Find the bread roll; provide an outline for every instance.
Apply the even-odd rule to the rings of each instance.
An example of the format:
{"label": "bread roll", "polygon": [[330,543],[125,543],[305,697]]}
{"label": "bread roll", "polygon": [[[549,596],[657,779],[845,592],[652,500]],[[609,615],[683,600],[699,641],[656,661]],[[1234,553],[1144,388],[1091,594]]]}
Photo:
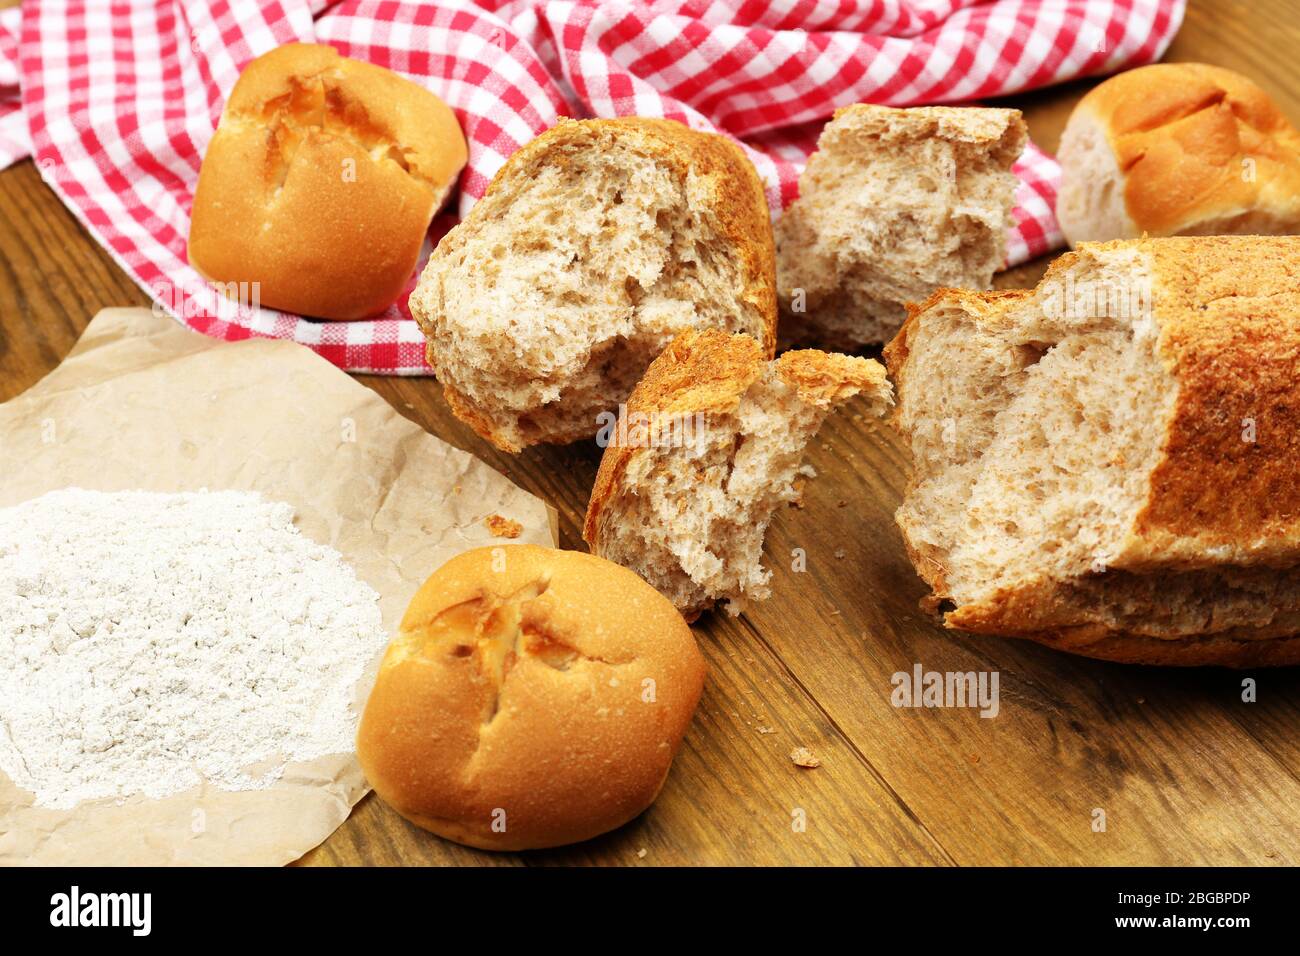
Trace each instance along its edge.
{"label": "bread roll", "polygon": [[1156,239],[1085,245],[1055,261],[1035,291],[980,294],[944,291],[917,308],[885,354],[900,393],[896,422],[911,444],[916,469],[897,517],[913,562],[934,593],[928,602],[951,628],[1028,638],[1087,656],[1142,663],[1247,666],[1300,663],[1300,409],[1300,298],[1300,238],[1221,237]]}
{"label": "bread roll", "polygon": [[1058,157],[1063,169],[1057,204],[1057,218],[1069,243],[1155,236],[1237,234],[1293,234],[1300,230],[1300,135],[1263,90],[1241,75],[1222,68],[1195,63],[1156,64],[1123,72],[1098,85],[1079,102],[1063,134]]}
{"label": "bread roll", "polygon": [[633,573],[592,555],[524,545],[505,545],[471,550],[442,565],[419,589],[387,651],[358,729],[359,762],[376,792],[408,820],[447,839],[485,849],[518,851],[582,841],[620,826],[644,811],[658,795],[700,697],[707,669],[688,626],[670,604]]}
{"label": "bread roll", "polygon": [[382,311],[400,295],[414,271],[432,216],[445,201],[467,159],[466,141],[451,110],[431,92],[383,68],[344,58],[328,46],[291,44],[274,49],[248,64],[235,85],[204,158],[193,205],[188,254],[191,266],[216,283],[258,283],[260,305],[324,319],[359,319]]}
{"label": "bread roll", "polygon": [[767,361],[760,346],[748,336],[708,330],[683,333],[656,359],[632,395],[602,459],[585,520],[584,536],[594,552],[636,570],[691,620],[722,599],[731,613],[739,613],[747,600],[767,598],[770,573],[761,564],[763,538],[777,506],[796,499],[795,483],[805,448],[833,406],[864,392],[872,414],[881,415],[891,400],[883,366],[871,360],[809,350],[788,351],[775,361]]}
{"label": "bread roll", "polygon": [[800,195],[776,224],[781,340],[849,351],[890,340],[906,316],[905,303],[922,300],[940,286],[987,290],[995,271],[1003,266],[1016,181],[1010,169],[1025,147],[1026,131],[1018,110],[936,107],[900,109],[863,104],[840,109],[826,126],[799,183]]}
{"label": "bread roll", "polygon": [[512,452],[540,442],[565,443],[593,436],[599,428],[598,416],[624,401],[649,364],[678,332],[697,327],[751,333],[772,355],[776,320],[772,234],[763,189],[753,165],[731,141],[661,119],[563,121],[511,156],[471,215],[440,242],[409,301],[412,312],[428,339],[428,356],[454,413],[497,447]]}

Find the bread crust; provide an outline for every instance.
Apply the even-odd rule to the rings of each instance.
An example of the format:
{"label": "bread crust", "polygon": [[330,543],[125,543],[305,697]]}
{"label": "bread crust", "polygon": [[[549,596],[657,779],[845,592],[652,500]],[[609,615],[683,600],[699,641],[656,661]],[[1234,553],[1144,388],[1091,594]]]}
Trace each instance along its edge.
{"label": "bread crust", "polygon": [[[1296,399],[1300,368],[1300,237],[1224,237],[1090,243],[1054,262],[1042,282],[1058,281],[1084,258],[1135,248],[1145,259],[1152,277],[1152,314],[1158,328],[1157,353],[1177,394],[1166,422],[1156,424],[1164,435],[1145,495],[1119,553],[1107,561],[1114,572],[1172,581],[1172,576],[1205,570],[1258,569],[1293,574],[1300,563],[1300,403]],[[1001,590],[981,602],[959,606],[943,615],[947,627],[1021,637],[1093,657],[1142,663],[1241,666],[1300,663],[1300,609],[1279,604],[1266,622],[1238,625],[1211,614],[1198,625],[1152,620],[1139,627],[1115,626],[1070,583],[1038,579]],[[948,290],[913,308],[897,338],[884,351],[901,396],[908,394],[912,340],[928,310],[947,305],[963,308],[975,324],[996,325],[1001,315],[1033,298],[1029,292],[977,294]],[[899,520],[913,565],[934,592],[927,602],[933,610],[949,599],[944,555],[915,547],[904,515]]]}
{"label": "bread crust", "polygon": [[[1154,64],[1117,74],[1090,91],[1079,103],[1068,125],[1091,121],[1101,127],[1114,155],[1132,236],[1257,231],[1288,233],[1300,225],[1300,135],[1266,92],[1245,77],[1230,70],[1199,63]],[[1271,218],[1274,228],[1261,227],[1254,219],[1250,227],[1234,228],[1232,222],[1255,212]],[[1106,183],[1079,183],[1075,188],[1106,189]],[[1062,155],[1067,178],[1071,175],[1068,153]]]}
{"label": "bread crust", "polygon": [[[1112,662],[1167,666],[1217,666],[1241,668],[1300,665],[1300,610],[1281,611],[1266,627],[1235,627],[1208,634],[1181,634],[1162,636],[1086,620],[1088,611],[1066,600],[1050,588],[1032,587],[998,594],[994,601],[962,607],[943,616],[945,626],[956,630],[1021,639],[1079,655]],[[1033,623],[1043,619],[1082,620],[1086,623],[1045,626]]]}
{"label": "bread crust", "polygon": [[777,372],[781,379],[794,388],[805,403],[825,408],[847,400],[860,392],[865,392],[892,396],[892,391],[884,366],[874,361],[866,362],[844,354],[810,349],[785,351],[776,361]]}
{"label": "bread crust", "polygon": [[[763,374],[768,361],[759,345],[750,336],[708,329],[687,331],[679,335],[652,364],[627,401],[626,415],[651,414],[731,413],[737,409],[749,387]],[[888,403],[892,392],[883,366],[874,361],[815,350],[797,350],[784,353],[775,363],[778,376],[795,390],[803,401],[824,409],[862,392]],[[628,465],[646,449],[630,445],[609,444],[605,449],[591,495],[583,527],[583,538],[597,554],[602,548],[602,522],[607,508],[621,494]],[[692,610],[690,620],[700,612]]]}
{"label": "bread crust", "polygon": [[[624,824],[645,810],[659,793],[702,692],[707,668],[689,628],[667,600],[632,572],[594,556],[527,545],[501,545],[468,551],[439,568],[417,592],[385,657],[358,731],[358,758],[369,781],[382,798],[412,822],[456,842],[491,850],[517,850],[555,846],[588,839]],[[495,658],[491,640],[476,646],[476,635],[488,635],[500,620],[514,648]]]}
{"label": "bread crust", "polygon": [[[411,301],[412,314],[429,341],[426,351],[429,363],[437,373],[440,365],[434,342],[437,334],[436,317],[441,309],[437,275],[441,263],[452,258],[493,221],[508,214],[516,196],[534,177],[535,170],[547,165],[568,163],[568,157],[577,151],[614,149],[616,145],[654,158],[684,180],[689,174],[707,198],[713,226],[742,267],[743,285],[738,298],[751,317],[765,355],[770,359],[775,353],[777,313],[775,275],[775,248],[763,184],[755,169],[740,147],[721,135],[697,131],[672,120],[630,117],[614,119],[572,120],[565,118],[508,157],[469,216],[440,242]],[[473,404],[452,384],[443,382],[450,407],[483,437],[505,451],[518,452],[521,447],[480,408],[470,415],[460,415]]]}
{"label": "bread crust", "polygon": [[380,312],[398,297],[413,273],[431,218],[447,197],[467,159],[467,147],[456,118],[448,106],[424,88],[381,67],[345,58],[328,46],[289,43],[250,62],[236,83],[205,155],[194,200],[188,248],[190,264],[210,281],[259,283],[261,305],[328,319],[357,319]]}
{"label": "bread crust", "polygon": [[[628,399],[625,410],[628,415],[658,413],[666,414],[728,412],[736,410],[746,390],[761,375],[765,359],[763,349],[753,338],[745,335],[730,335],[715,329],[701,332],[687,331],[678,336],[651,365]],[[631,445],[612,443],[605,448],[590,497],[583,528],[583,538],[596,553],[601,549],[601,517],[605,508],[619,492],[624,474],[633,458],[645,450]]]}
{"label": "bread crust", "polygon": [[1113,564],[1128,569],[1209,567],[1223,564],[1292,567],[1300,556],[1300,485],[1295,468],[1300,459],[1300,408],[1296,391],[1300,370],[1300,237],[1211,237],[1138,242],[1153,263],[1154,313],[1160,329],[1159,351],[1165,367],[1177,383],[1177,397],[1144,506],[1138,515],[1131,542]]}

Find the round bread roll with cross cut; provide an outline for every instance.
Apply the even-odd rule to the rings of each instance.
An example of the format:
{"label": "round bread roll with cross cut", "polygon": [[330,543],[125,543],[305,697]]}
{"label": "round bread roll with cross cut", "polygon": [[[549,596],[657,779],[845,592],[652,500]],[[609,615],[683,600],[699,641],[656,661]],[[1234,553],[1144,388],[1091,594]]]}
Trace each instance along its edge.
{"label": "round bread roll with cross cut", "polygon": [[526,544],[472,549],[441,566],[416,593],[383,660],[359,727],[357,746],[360,764],[378,795],[410,821],[447,839],[484,849],[518,850],[556,846],[585,840],[623,825],[649,807],[662,788],[702,691],[707,668],[689,628],[670,602],[631,571],[592,555]]}
{"label": "round bread roll with cross cut", "polygon": [[1079,102],[1062,135],[1058,157],[1063,171],[1056,209],[1060,227],[1071,244],[1152,236],[1203,235],[1290,235],[1300,232],[1300,134],[1265,90],[1244,76],[1220,67],[1196,63],[1159,63],[1123,72],[1096,86]]}
{"label": "round bread roll with cross cut", "polygon": [[401,294],[414,273],[433,216],[446,201],[468,159],[467,146],[456,116],[444,102],[421,86],[383,67],[346,58],[324,44],[284,44],[248,63],[234,87],[204,157],[194,199],[188,245],[189,264],[228,294],[248,288],[261,305],[322,319],[351,320],[379,314]]}

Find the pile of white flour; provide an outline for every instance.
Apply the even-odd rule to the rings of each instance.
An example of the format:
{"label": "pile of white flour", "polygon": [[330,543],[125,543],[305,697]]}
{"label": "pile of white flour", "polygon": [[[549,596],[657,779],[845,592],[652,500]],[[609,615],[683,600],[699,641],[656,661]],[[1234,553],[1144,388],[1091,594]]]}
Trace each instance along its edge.
{"label": "pile of white flour", "polygon": [[293,526],[293,508],[249,492],[109,493],[64,489],[0,511],[0,769],[44,807],[69,808],[84,800],[140,794],[160,798],[206,782],[224,790],[264,789],[280,778],[287,762],[352,751],[357,717],[351,705],[354,686],[386,641],[375,592],[357,577],[338,552],[310,541]]}

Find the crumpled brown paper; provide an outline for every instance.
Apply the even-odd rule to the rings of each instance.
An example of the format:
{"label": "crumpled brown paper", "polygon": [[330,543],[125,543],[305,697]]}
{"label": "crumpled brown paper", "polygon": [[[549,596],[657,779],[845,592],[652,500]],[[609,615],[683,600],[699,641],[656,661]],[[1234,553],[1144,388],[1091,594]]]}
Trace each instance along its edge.
{"label": "crumpled brown paper", "polygon": [[[484,526],[485,517],[498,513],[524,525],[518,541],[555,546],[552,518],[544,502],[520,490],[484,463],[440,441],[396,413],[384,400],[302,346],[272,339],[220,344],[142,309],[110,309],[96,316],[65,361],[35,387],[0,407],[0,508],[64,487],[104,490],[194,491],[201,488],[253,490],[293,505],[301,532],[340,551],[356,573],[380,594],[384,625],[393,634],[413,592],[435,568],[464,549],[499,542]],[[0,864],[147,865],[190,864],[282,864],[296,859],[334,832],[367,789],[353,753],[290,764],[281,781],[265,791],[230,792],[204,786],[165,799],[92,800],[65,811],[36,808],[32,797],[0,773]],[[373,680],[379,656],[355,693],[358,715]]]}

